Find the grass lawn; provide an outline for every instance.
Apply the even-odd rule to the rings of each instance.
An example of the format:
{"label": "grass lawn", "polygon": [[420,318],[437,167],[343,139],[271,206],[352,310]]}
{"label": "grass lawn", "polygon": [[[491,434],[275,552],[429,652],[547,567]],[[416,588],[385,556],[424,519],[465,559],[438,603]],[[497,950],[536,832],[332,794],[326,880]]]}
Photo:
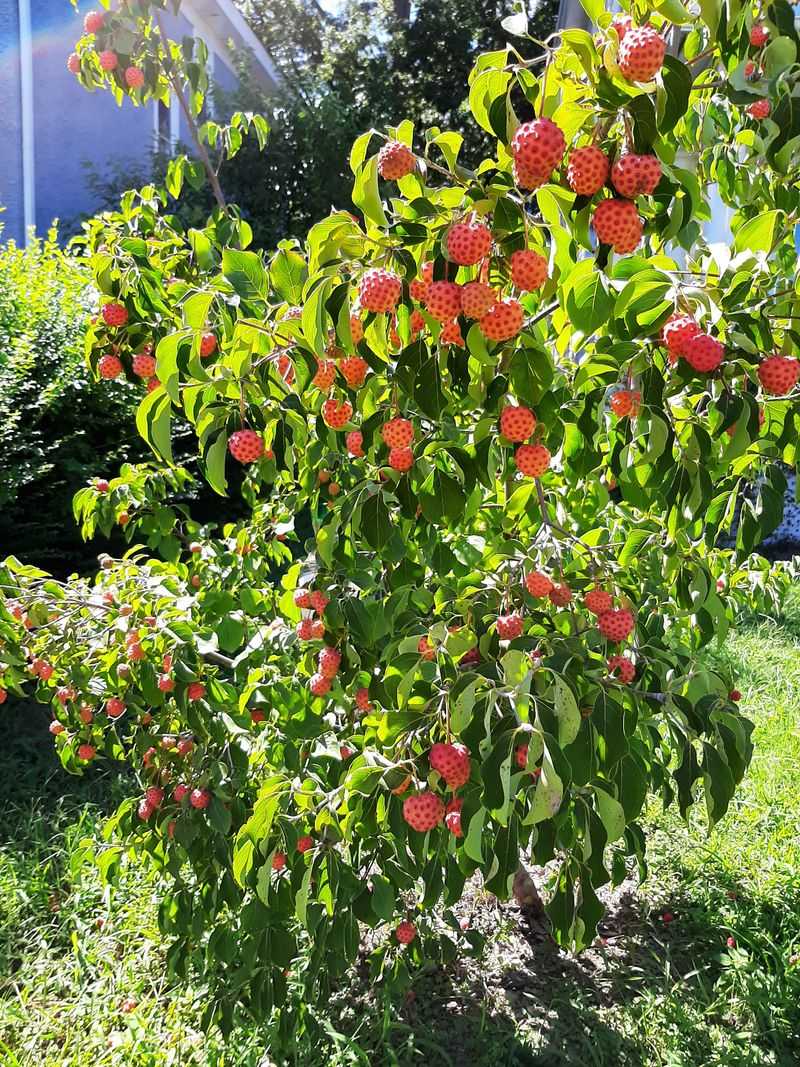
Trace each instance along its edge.
{"label": "grass lawn", "polygon": [[[326,1047],[299,1039],[295,1061],[305,1067],[348,1065],[452,1067],[550,1067],[751,1067],[800,1065],[800,692],[800,600],[780,624],[765,622],[732,636],[721,653],[744,695],[743,705],[756,722],[754,763],[727,817],[710,836],[698,811],[688,826],[653,809],[649,880],[641,887],[631,880],[609,896],[610,911],[599,942],[576,960],[556,950],[542,925],[477,890],[462,903],[462,914],[491,937],[486,958],[423,974],[405,1003],[387,1003],[357,978],[328,1008]],[[156,929],[156,885],[138,870],[129,871],[122,890],[109,902],[92,870],[79,867],[80,839],[93,834],[126,788],[109,770],[79,781],[62,774],[51,754],[39,710],[19,705],[0,716],[0,1064],[6,1067],[267,1067],[265,1032],[241,1030],[227,1042],[197,1033],[191,992],[171,989],[164,978],[164,949]]]}

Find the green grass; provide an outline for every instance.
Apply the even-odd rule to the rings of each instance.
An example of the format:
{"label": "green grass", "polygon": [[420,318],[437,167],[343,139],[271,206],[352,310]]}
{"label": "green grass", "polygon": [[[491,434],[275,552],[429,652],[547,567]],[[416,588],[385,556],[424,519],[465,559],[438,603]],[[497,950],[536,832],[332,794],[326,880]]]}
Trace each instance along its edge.
{"label": "green grass", "polygon": [[[406,1003],[386,1002],[358,978],[333,1001],[321,1023],[329,1036],[313,1043],[299,1040],[294,1062],[309,1067],[348,1065],[454,1067],[619,1067],[795,1067],[800,1061],[800,659],[800,613],[792,613],[781,625],[765,622],[732,636],[719,656],[744,694],[743,706],[756,721],[754,763],[725,820],[709,835],[700,811],[687,826],[672,814],[651,809],[650,879],[639,889],[632,882],[612,897],[604,941],[576,960],[557,951],[541,928],[527,926],[516,909],[477,892],[466,904],[473,924],[492,936],[487,958],[480,965],[467,961],[422,975]],[[18,706],[1,719],[0,799],[0,1065],[12,1067],[266,1067],[267,1031],[239,1030],[227,1041],[198,1033],[192,991],[172,988],[164,978],[164,949],[156,928],[157,884],[136,868],[126,872],[120,891],[109,901],[93,871],[78,865],[81,838],[93,835],[126,788],[108,771],[83,780],[70,779],[57,768],[33,709]]]}

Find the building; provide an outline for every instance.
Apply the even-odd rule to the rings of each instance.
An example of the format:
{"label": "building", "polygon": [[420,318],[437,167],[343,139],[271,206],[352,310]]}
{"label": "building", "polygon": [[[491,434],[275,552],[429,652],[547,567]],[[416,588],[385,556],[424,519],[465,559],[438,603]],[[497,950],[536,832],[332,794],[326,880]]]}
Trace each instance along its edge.
{"label": "building", "polygon": [[[87,92],[66,69],[66,60],[82,32],[82,18],[94,5],[83,0],[80,13],[66,0],[0,0],[0,155],[0,219],[4,239],[23,241],[30,226],[44,233],[56,218],[75,219],[96,209],[86,182],[84,160],[102,165],[114,157],[120,163],[141,157],[156,145],[188,139],[188,132],[176,101],[169,107],[151,101],[138,108],[127,98],[119,108],[110,92]],[[176,41],[187,35],[202,37],[209,48],[212,78],[225,89],[235,88],[237,78],[231,52],[251,52],[254,77],[266,88],[274,86],[277,76],[269,58],[232,0],[183,0],[180,16],[164,18],[169,35]]]}

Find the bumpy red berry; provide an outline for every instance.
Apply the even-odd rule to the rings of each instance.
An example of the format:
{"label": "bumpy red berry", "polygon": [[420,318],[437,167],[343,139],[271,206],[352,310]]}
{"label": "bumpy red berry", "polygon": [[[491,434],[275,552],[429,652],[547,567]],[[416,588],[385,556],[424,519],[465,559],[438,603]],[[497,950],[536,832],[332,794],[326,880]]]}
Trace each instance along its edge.
{"label": "bumpy red berry", "polygon": [[91,11],[85,15],[83,23],[84,31],[88,34],[96,34],[101,30],[104,24],[104,16],[103,12]]}
{"label": "bumpy red berry", "polygon": [[513,612],[498,617],[496,623],[497,635],[500,640],[514,640],[522,635],[524,624],[522,616],[517,612]]}
{"label": "bumpy red berry", "polygon": [[441,280],[432,283],[428,286],[425,301],[427,310],[432,317],[441,322],[446,322],[457,317],[461,309],[461,291],[460,286],[453,282]]}
{"label": "bumpy red berry", "polygon": [[199,351],[201,358],[208,358],[217,350],[217,339],[215,334],[211,332],[204,332],[201,338]]}
{"label": "bumpy red berry", "polygon": [[446,807],[440,797],[428,791],[408,796],[403,804],[403,817],[407,824],[417,831],[424,833],[433,829],[443,822]]}
{"label": "bumpy red berry", "polygon": [[479,320],[479,329],[487,339],[497,342],[502,342],[517,336],[522,328],[524,317],[524,310],[518,301],[511,299],[497,301],[491,310]]}
{"label": "bumpy red berry", "polygon": [[299,621],[296,626],[296,633],[299,640],[304,641],[312,640],[314,625],[313,620],[309,618],[306,618]]}
{"label": "bumpy red berry", "polygon": [[492,308],[496,300],[496,295],[488,284],[478,281],[471,281],[461,287],[461,308],[465,316],[472,319],[480,319]]}
{"label": "bumpy red berry", "polygon": [[427,291],[427,286],[433,281],[433,261],[428,261],[423,263],[420,269],[420,277],[412,280],[409,286],[410,295],[416,300],[420,302],[424,302]]}
{"label": "bumpy red berry", "polygon": [[353,456],[359,458],[364,456],[363,445],[363,436],[361,431],[349,431],[345,438],[345,442],[348,453]]}
{"label": "bumpy red berry", "polygon": [[310,593],[309,600],[310,598],[311,606],[318,614],[323,614],[329,602],[329,597],[320,590],[315,590]]}
{"label": "bumpy red berry", "polygon": [[540,598],[546,597],[553,588],[553,582],[548,576],[538,571],[532,571],[527,574],[525,578],[525,585],[527,590],[533,597]]}
{"label": "bumpy red berry", "polygon": [[588,591],[584,599],[584,603],[587,609],[594,614],[598,615],[611,609],[613,604],[613,597],[607,591],[597,588]]}
{"label": "bumpy red berry", "polygon": [[579,195],[592,196],[602,188],[608,179],[609,171],[609,162],[607,157],[600,149],[593,145],[589,145],[573,151],[570,156],[567,168],[567,180],[573,191]]}
{"label": "bumpy red berry", "polygon": [[101,68],[107,72],[112,72],[118,67],[118,55],[112,50],[105,50],[99,54],[99,60]]}
{"label": "bumpy red berry", "polygon": [[360,687],[357,691],[355,697],[355,702],[357,709],[363,712],[368,712],[372,710],[372,706],[369,695],[369,689],[366,687]]}
{"label": "bumpy red berry", "polygon": [[98,363],[98,371],[101,378],[108,380],[112,380],[120,376],[124,370],[121,362],[117,356],[112,354],[108,354],[101,357]]}
{"label": "bumpy red berry", "polygon": [[416,166],[416,158],[411,150],[406,145],[396,141],[388,141],[380,150],[378,156],[378,169],[381,176],[387,180],[397,180],[413,172]]}
{"label": "bumpy red berry", "polygon": [[78,74],[80,70],[80,58],[77,53],[72,52],[68,57],[66,65],[69,72],[73,74]]}
{"label": "bumpy red berry", "polygon": [[319,673],[325,677],[331,679],[335,677],[338,673],[341,661],[341,654],[337,649],[330,647],[326,647],[319,652],[318,663]]}
{"label": "bumpy red berry", "polygon": [[425,635],[419,639],[417,649],[420,656],[426,660],[433,660],[436,654],[436,650],[427,637]]}
{"label": "bumpy red berry", "polygon": [[396,308],[402,292],[402,284],[400,278],[392,272],[381,268],[374,268],[367,271],[362,277],[359,287],[359,303],[364,310],[378,313],[392,311]]}
{"label": "bumpy red berry", "polygon": [[453,345],[464,347],[465,343],[458,321],[444,323],[439,339],[442,344]]}
{"label": "bumpy red berry", "polygon": [[53,736],[57,736],[65,731],[65,726],[61,723],[55,720],[50,723],[49,727],[49,731]]}
{"label": "bumpy red berry", "polygon": [[349,401],[345,400],[338,401],[334,398],[330,398],[324,404],[322,410],[322,416],[324,421],[331,429],[338,430],[342,429],[351,419],[353,412],[353,408]]}
{"label": "bumpy red berry", "polygon": [[121,327],[127,324],[129,316],[126,307],[122,304],[118,302],[110,302],[103,305],[101,309],[101,315],[106,325],[113,328]]}
{"label": "bumpy red berry", "polygon": [[204,684],[198,681],[194,681],[189,684],[187,688],[187,697],[189,701],[199,701],[206,695],[206,688]]}
{"label": "bumpy red berry", "polygon": [[524,169],[529,175],[535,173],[547,175],[560,164],[567,146],[562,130],[549,118],[539,118],[520,125],[514,133],[511,144],[511,152],[515,162]]}
{"label": "bumpy red berry", "polygon": [[309,687],[312,694],[316,696],[324,696],[330,691],[331,685],[331,680],[318,672],[312,676],[310,680]]}
{"label": "bumpy red berry", "polygon": [[229,437],[228,445],[231,455],[240,462],[244,464],[249,464],[258,460],[263,456],[265,448],[264,442],[260,434],[253,430],[244,429],[235,432]]}
{"label": "bumpy red berry", "polygon": [[641,401],[641,394],[639,390],[621,389],[616,391],[611,395],[609,403],[612,410],[616,416],[621,418],[633,415],[638,414]]}
{"label": "bumpy red berry", "polygon": [[555,584],[548,594],[548,598],[555,607],[565,607],[570,604],[572,597],[572,592],[568,585],[562,583],[560,584]]}
{"label": "bumpy red berry", "polygon": [[341,360],[339,368],[348,385],[352,390],[360,387],[364,384],[369,368],[368,364],[361,356],[351,356]]}
{"label": "bumpy red berry", "polygon": [[317,370],[312,380],[311,384],[321,391],[326,392],[332,387],[336,377],[336,364],[330,360],[319,360]]}
{"label": "bumpy red berry", "polygon": [[785,395],[791,392],[800,377],[800,361],[792,357],[773,355],[762,361],[757,370],[759,380],[765,392],[777,396]]}
{"label": "bumpy red berry", "polygon": [[144,73],[139,67],[133,66],[126,68],[124,77],[127,85],[130,89],[138,90],[144,85],[145,79]]}
{"label": "bumpy red berry", "polygon": [[548,266],[546,258],[533,250],[526,249],[514,252],[510,258],[511,278],[515,286],[525,291],[533,291],[540,288],[548,278]]}
{"label": "bumpy red berry", "polygon": [[650,25],[638,28],[631,28],[626,31],[619,47],[618,56],[618,64],[623,77],[632,82],[649,82],[662,68],[666,47],[665,40]]}
{"label": "bumpy red berry", "polygon": [[722,362],[725,352],[724,346],[708,334],[698,333],[687,340],[684,346],[684,358],[694,370],[700,373],[710,373],[716,370]]}
{"label": "bumpy red berry", "polygon": [[543,445],[523,445],[516,449],[514,459],[517,467],[523,475],[530,477],[540,477],[549,468],[551,456],[549,450]]}
{"label": "bumpy red berry", "polygon": [[771,107],[770,102],[766,99],[760,99],[749,105],[746,109],[747,113],[753,118],[759,120],[767,118],[771,111]]}
{"label": "bumpy red berry", "polygon": [[156,359],[151,355],[143,353],[139,353],[133,356],[132,365],[133,373],[142,378],[148,379],[154,376],[156,372]]}
{"label": "bumpy red berry", "polygon": [[107,715],[111,718],[118,718],[125,712],[125,704],[119,697],[111,697],[106,701],[105,708]]}
{"label": "bumpy red berry", "polygon": [[633,153],[624,153],[614,164],[611,170],[611,181],[618,193],[627,198],[633,198],[639,195],[649,195],[653,193],[658,185],[661,178],[661,162],[655,155],[649,154],[638,155]]}
{"label": "bumpy red berry", "polygon": [[750,34],[750,44],[755,47],[760,48],[765,44],[769,36],[769,31],[763,25],[756,23],[751,27]]}
{"label": "bumpy red berry", "polygon": [[618,254],[625,254],[631,252],[637,247],[642,237],[643,227],[636,207],[630,200],[606,199],[597,204],[592,220],[592,224],[598,239],[602,243],[611,245]]}
{"label": "bumpy red berry", "polygon": [[609,674],[625,684],[630,684],[634,679],[636,674],[636,670],[635,666],[629,658],[621,655],[616,655],[609,658],[607,662],[607,666]]}
{"label": "bumpy red berry", "polygon": [[405,472],[411,469],[414,460],[412,448],[394,448],[389,451],[388,462],[391,468],[400,472]]}
{"label": "bumpy red berry", "polygon": [[536,417],[530,409],[521,405],[507,405],[501,412],[499,423],[500,432],[507,440],[519,443],[527,441],[533,433],[537,422]]}
{"label": "bumpy red berry", "polygon": [[354,344],[358,344],[364,337],[364,329],[363,324],[357,316],[350,316],[350,324],[351,338]]}
{"label": "bumpy red berry", "polygon": [[286,867],[287,857],[285,853],[278,851],[274,853],[271,865],[272,869],[278,871],[282,870]]}
{"label": "bumpy red berry", "polygon": [[544,171],[530,167],[524,163],[514,159],[512,166],[512,170],[514,181],[519,188],[525,190],[535,190],[546,184],[551,175],[551,168]]}
{"label": "bumpy red berry", "polygon": [[86,761],[90,761],[96,756],[96,748],[89,744],[81,744],[77,750],[77,755],[79,759]]}
{"label": "bumpy red berry", "polygon": [[469,779],[471,771],[469,750],[463,745],[458,743],[451,744],[437,743],[432,746],[429,756],[429,761],[431,768],[439,772],[451,789],[461,788]]}
{"label": "bumpy red berry", "polygon": [[152,808],[156,809],[160,807],[164,799],[164,789],[154,786],[149,788],[145,792],[145,799]]}
{"label": "bumpy red berry", "polygon": [[405,448],[410,446],[414,439],[414,427],[410,420],[400,417],[396,417],[383,424],[381,428],[381,434],[384,441],[390,448]]}
{"label": "bumpy red berry", "polygon": [[461,265],[473,265],[485,258],[490,252],[492,239],[490,230],[486,225],[476,220],[471,220],[458,223],[452,226],[447,234],[446,245],[448,256],[452,261]]}
{"label": "bumpy red berry", "polygon": [[206,789],[196,788],[191,791],[189,797],[189,801],[192,807],[198,810],[203,810],[207,808],[211,801],[211,793]]}
{"label": "bumpy red berry", "polygon": [[299,838],[296,846],[299,853],[303,854],[313,848],[314,844],[314,839],[309,835],[304,835]]}
{"label": "bumpy red berry", "polygon": [[677,358],[685,354],[685,345],[693,337],[701,332],[700,328],[695,319],[686,314],[675,313],[664,323],[661,333],[662,344],[667,348],[671,362],[675,362]]}
{"label": "bumpy red berry", "polygon": [[416,927],[409,921],[402,921],[395,930],[395,937],[398,942],[405,945],[412,943],[416,936]]}
{"label": "bumpy red berry", "polygon": [[633,20],[630,16],[621,16],[612,20],[611,27],[617,34],[619,41],[623,39],[628,30],[632,29],[634,25]]}
{"label": "bumpy red berry", "polygon": [[598,628],[603,636],[614,642],[621,642],[632,633],[636,622],[631,612],[625,609],[617,610],[609,610],[601,612],[598,617]]}

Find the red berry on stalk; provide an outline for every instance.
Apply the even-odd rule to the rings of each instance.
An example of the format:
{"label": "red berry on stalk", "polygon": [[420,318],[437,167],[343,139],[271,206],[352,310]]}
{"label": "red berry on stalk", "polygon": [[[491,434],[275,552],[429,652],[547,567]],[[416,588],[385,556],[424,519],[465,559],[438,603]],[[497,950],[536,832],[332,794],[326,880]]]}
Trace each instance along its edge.
{"label": "red berry on stalk", "polygon": [[318,614],[323,614],[329,602],[329,598],[326,594],[319,590],[314,590],[309,595],[311,606]]}
{"label": "red berry on stalk", "polygon": [[364,384],[369,368],[368,364],[361,356],[354,356],[343,358],[338,366],[349,387],[352,389],[358,388]]}
{"label": "red berry on stalk", "polygon": [[458,797],[453,797],[447,804],[445,810],[445,824],[450,832],[457,838],[463,837],[463,832],[461,824],[461,812],[463,805],[463,800]]}
{"label": "red berry on stalk", "polygon": [[118,55],[112,50],[105,50],[99,54],[99,60],[101,68],[107,72],[112,72],[118,67]]}
{"label": "red berry on stalk", "polygon": [[624,254],[634,251],[642,238],[643,226],[636,207],[630,200],[607,199],[601,201],[595,209],[592,222],[598,241],[612,246],[617,253]]}
{"label": "red berry on stalk", "polygon": [[105,708],[107,715],[113,719],[120,717],[125,712],[125,704],[119,697],[111,697],[106,701]]}
{"label": "red berry on stalk", "polygon": [[542,573],[537,571],[532,571],[527,574],[525,578],[525,585],[528,592],[533,596],[537,598],[542,598],[547,596],[553,588],[553,583],[549,577]]}
{"label": "red berry on stalk", "polygon": [[499,342],[507,341],[519,334],[524,322],[524,311],[521,304],[513,299],[503,299],[497,301],[491,310],[479,320],[479,329],[488,340]]}
{"label": "red berry on stalk", "polygon": [[192,807],[199,810],[204,810],[209,806],[211,799],[211,794],[208,790],[200,788],[196,788],[191,791],[189,800]]}
{"label": "red berry on stalk", "polygon": [[330,691],[331,685],[331,680],[327,677],[320,673],[312,675],[309,684],[310,692],[315,696],[325,696]]}
{"label": "red berry on stalk", "polygon": [[396,940],[401,944],[407,945],[413,942],[416,936],[416,927],[409,921],[403,921],[398,926],[395,931]]}
{"label": "red berry on stalk", "polygon": [[341,654],[337,649],[330,647],[325,647],[320,651],[318,659],[319,673],[325,677],[331,679],[335,677],[338,673],[341,660]]}
{"label": "red berry on stalk", "polygon": [[457,743],[453,744],[437,743],[432,746],[429,756],[429,761],[431,768],[439,772],[445,780],[450,788],[455,789],[462,787],[469,779],[471,771],[470,757],[468,749],[464,745]]}
{"label": "red berry on stalk", "polygon": [[[446,245],[448,256],[452,261],[461,265],[472,265],[479,262],[490,253],[492,240],[491,232],[486,225],[476,220],[459,222],[451,227],[446,238]],[[428,296],[430,300],[430,291]]]}
{"label": "red berry on stalk", "polygon": [[773,355],[763,360],[756,371],[762,387],[766,393],[771,395],[782,396],[791,392],[800,377],[800,361],[792,357],[777,355]]}
{"label": "red berry on stalk", "polygon": [[396,417],[382,424],[381,433],[384,442],[391,448],[409,448],[414,440],[414,426],[410,420],[400,417]]}
{"label": "red berry on stalk", "polygon": [[567,181],[574,192],[583,196],[592,196],[602,188],[608,179],[609,171],[609,162],[607,157],[600,149],[593,145],[589,145],[575,150],[570,154],[567,170]]}
{"label": "red berry on stalk", "polygon": [[769,36],[769,32],[767,28],[760,24],[756,23],[752,25],[750,32],[750,44],[754,47],[760,48],[765,44]]}
{"label": "red berry on stalk", "polygon": [[326,392],[332,387],[336,378],[336,364],[330,360],[319,360],[317,370],[311,382],[313,386],[321,391]]}
{"label": "red berry on stalk", "polygon": [[64,725],[56,720],[55,720],[50,723],[49,727],[49,731],[54,737],[61,733],[65,731]]}
{"label": "red berry on stalk", "polygon": [[501,412],[499,423],[500,432],[507,440],[518,443],[525,442],[532,436],[537,422],[536,417],[530,409],[521,405],[507,405]]}
{"label": "red berry on stalk", "polygon": [[110,302],[103,305],[101,309],[101,314],[104,321],[107,326],[116,328],[125,325],[128,320],[128,312],[125,306],[118,302]]}
{"label": "red berry on stalk", "polygon": [[370,701],[368,688],[362,687],[357,690],[355,697],[355,704],[358,709],[363,712],[367,712],[372,710],[372,705]]}
{"label": "red berry on stalk", "polygon": [[133,356],[132,365],[133,373],[139,377],[146,379],[152,378],[156,372],[156,359],[151,355],[143,353],[138,353]]}
{"label": "red berry on stalk", "polygon": [[514,159],[512,167],[513,178],[516,184],[520,189],[527,190],[534,190],[539,188],[548,182],[552,172],[552,168],[541,170],[529,166],[520,160]]}
{"label": "red berry on stalk", "polygon": [[635,624],[634,618],[630,611],[623,609],[601,611],[598,617],[598,628],[603,636],[614,642],[621,642],[633,632]]}
{"label": "red berry on stalk", "polygon": [[314,839],[309,835],[304,835],[299,838],[296,846],[299,853],[303,854],[313,848],[314,844]]}
{"label": "red berry on stalk", "polygon": [[402,292],[402,284],[400,278],[392,272],[381,268],[372,268],[363,275],[359,285],[359,303],[364,310],[378,313],[392,311],[396,308]]}
{"label": "red berry on stalk", "polygon": [[264,712],[257,709],[253,709],[250,713],[251,722],[255,725],[257,725],[266,721],[266,716]]}
{"label": "red berry on stalk", "polygon": [[535,173],[547,175],[560,164],[567,146],[564,135],[560,128],[548,118],[539,118],[520,125],[514,133],[511,144],[511,153],[515,162],[524,169],[528,175]]}
{"label": "red berry on stalk", "polygon": [[104,14],[101,12],[91,11],[85,15],[83,23],[84,31],[88,34],[95,34],[101,30],[104,24]]}
{"label": "red berry on stalk", "polygon": [[425,299],[426,307],[430,315],[438,321],[445,322],[456,318],[461,309],[461,291],[460,286],[453,282],[442,280],[433,282],[428,286]]}
{"label": "red berry on stalk", "polygon": [[153,806],[143,799],[139,803],[137,809],[137,814],[140,820],[145,821],[152,817],[154,810]]}
{"label": "red berry on stalk", "polygon": [[628,30],[632,29],[634,25],[633,20],[630,16],[621,16],[612,20],[611,27],[616,31],[619,41],[623,39]]}
{"label": "red berry on stalk", "polygon": [[199,351],[201,358],[208,358],[217,350],[217,336],[212,332],[204,332],[201,338]]}
{"label": "red berry on stalk", "polygon": [[164,789],[154,786],[149,788],[145,792],[145,800],[155,809],[159,808],[163,802],[164,798]]}
{"label": "red berry on stalk", "polygon": [[630,659],[624,656],[618,655],[610,657],[607,662],[608,671],[610,675],[625,684],[629,684],[634,680],[636,672],[636,668]]}
{"label": "red berry on stalk", "polygon": [[333,430],[341,430],[351,419],[353,412],[353,408],[349,401],[345,400],[337,400],[331,396],[323,405],[322,410],[323,422]]}
{"label": "red berry on stalk", "polygon": [[265,447],[262,437],[255,430],[244,429],[235,432],[229,437],[228,447],[232,456],[240,462],[244,464],[252,463],[258,460],[263,456]]}
{"label": "red berry on stalk", "polygon": [[584,603],[587,609],[594,614],[598,615],[611,609],[613,604],[613,597],[607,591],[597,588],[589,590],[584,598]]}
{"label": "red berry on stalk", "polygon": [[686,341],[684,347],[684,357],[687,363],[696,371],[700,373],[710,373],[716,370],[722,362],[725,352],[724,346],[718,341],[706,333],[698,333]]}
{"label": "red berry on stalk", "polygon": [[206,688],[204,684],[198,681],[194,681],[189,684],[187,688],[187,697],[191,702],[202,700],[206,693]]}
{"label": "red berry on stalk", "polygon": [[459,325],[457,321],[444,323],[439,339],[442,344],[453,345],[464,347],[465,343],[464,338]]}
{"label": "red berry on stalk", "polygon": [[434,647],[426,636],[422,636],[419,640],[417,648],[420,656],[426,660],[432,660],[435,658],[436,652]]}
{"label": "red berry on stalk", "polygon": [[275,852],[272,861],[271,866],[273,870],[280,871],[286,867],[287,857],[285,853],[281,852]]}
{"label": "red berry on stalk", "polygon": [[412,448],[392,448],[389,453],[388,460],[389,465],[395,470],[402,472],[407,472],[413,466],[414,458]]}
{"label": "red berry on stalk", "polygon": [[76,75],[79,73],[81,64],[80,63],[80,58],[77,53],[73,52],[68,57],[66,65],[69,72]]}
{"label": "red berry on stalk", "polygon": [[173,692],[175,687],[175,681],[168,673],[159,675],[157,684],[160,691],[163,692]]}
{"label": "red berry on stalk", "polygon": [[350,325],[351,337],[353,344],[357,345],[364,337],[364,331],[363,324],[359,318],[353,315],[354,316],[350,316]]}
{"label": "red berry on stalk", "polygon": [[173,798],[176,803],[181,804],[184,799],[190,794],[191,790],[189,786],[180,782],[175,788],[173,792]]}
{"label": "red berry on stalk", "polygon": [[619,194],[627,198],[633,198],[639,195],[651,195],[659,184],[661,177],[661,162],[655,155],[649,154],[639,155],[632,153],[624,153],[614,164],[611,170],[611,180],[614,187]]}
{"label": "red berry on stalk", "polygon": [[733,702],[738,702],[741,700],[742,696],[741,692],[736,689],[732,689],[728,695],[729,700]]}
{"label": "red berry on stalk", "polygon": [[496,623],[497,635],[500,640],[513,640],[521,636],[524,624],[522,616],[517,612],[499,616]]}
{"label": "red berry on stalk", "polygon": [[771,111],[771,106],[769,100],[765,99],[760,99],[747,106],[746,110],[748,115],[753,118],[759,120],[767,118]]}
{"label": "red berry on stalk", "polygon": [[543,286],[548,277],[548,265],[545,257],[533,250],[526,249],[514,252],[510,259],[511,279],[516,287],[525,291],[535,291]]}
{"label": "red berry on stalk", "polygon": [[496,300],[496,295],[490,286],[484,282],[478,281],[471,281],[461,287],[461,308],[465,316],[472,319],[481,319],[491,310]]}
{"label": "red berry on stalk", "polygon": [[638,28],[631,28],[626,31],[620,43],[618,54],[618,64],[623,77],[632,82],[650,82],[661,69],[666,51],[666,42],[651,25]]}
{"label": "red berry on stalk", "polygon": [[555,584],[548,594],[548,598],[554,606],[561,607],[565,607],[570,604],[572,597],[572,592],[568,585],[562,583],[560,584]]}
{"label": "red berry on stalk", "polygon": [[378,171],[385,180],[398,180],[414,171],[416,167],[416,158],[411,150],[406,145],[396,141],[390,141],[383,145],[378,154]]}
{"label": "red berry on stalk", "polygon": [[692,317],[686,314],[675,313],[664,323],[661,333],[662,344],[666,347],[669,353],[671,362],[675,362],[678,357],[685,355],[685,346],[691,338],[701,333],[700,327]]}
{"label": "red berry on stalk", "polygon": [[518,447],[515,453],[514,460],[517,467],[523,475],[530,477],[540,477],[549,468],[551,456],[549,451],[544,445],[529,445],[523,444]]}
{"label": "red berry on stalk", "polygon": [[349,454],[357,458],[362,458],[365,454],[363,450],[363,436],[361,431],[354,430],[347,433],[345,440],[346,447]]}
{"label": "red berry on stalk", "polygon": [[140,89],[144,85],[145,79],[144,73],[138,66],[130,66],[125,71],[125,81],[129,88],[136,90]]}
{"label": "red berry on stalk", "polygon": [[113,380],[120,376],[123,372],[123,367],[121,361],[116,355],[110,354],[106,354],[99,359],[98,364],[98,371],[101,378],[108,380]]}
{"label": "red berry on stalk", "polygon": [[637,390],[621,389],[616,391],[611,395],[609,403],[613,412],[617,417],[622,418],[638,414],[641,400],[641,393]]}
{"label": "red berry on stalk", "polygon": [[402,812],[404,820],[413,829],[424,834],[442,823],[445,812],[445,806],[440,797],[428,791],[410,795],[404,800]]}
{"label": "red berry on stalk", "polygon": [[96,756],[96,748],[89,744],[81,744],[77,750],[77,755],[79,759],[86,761],[90,761]]}

